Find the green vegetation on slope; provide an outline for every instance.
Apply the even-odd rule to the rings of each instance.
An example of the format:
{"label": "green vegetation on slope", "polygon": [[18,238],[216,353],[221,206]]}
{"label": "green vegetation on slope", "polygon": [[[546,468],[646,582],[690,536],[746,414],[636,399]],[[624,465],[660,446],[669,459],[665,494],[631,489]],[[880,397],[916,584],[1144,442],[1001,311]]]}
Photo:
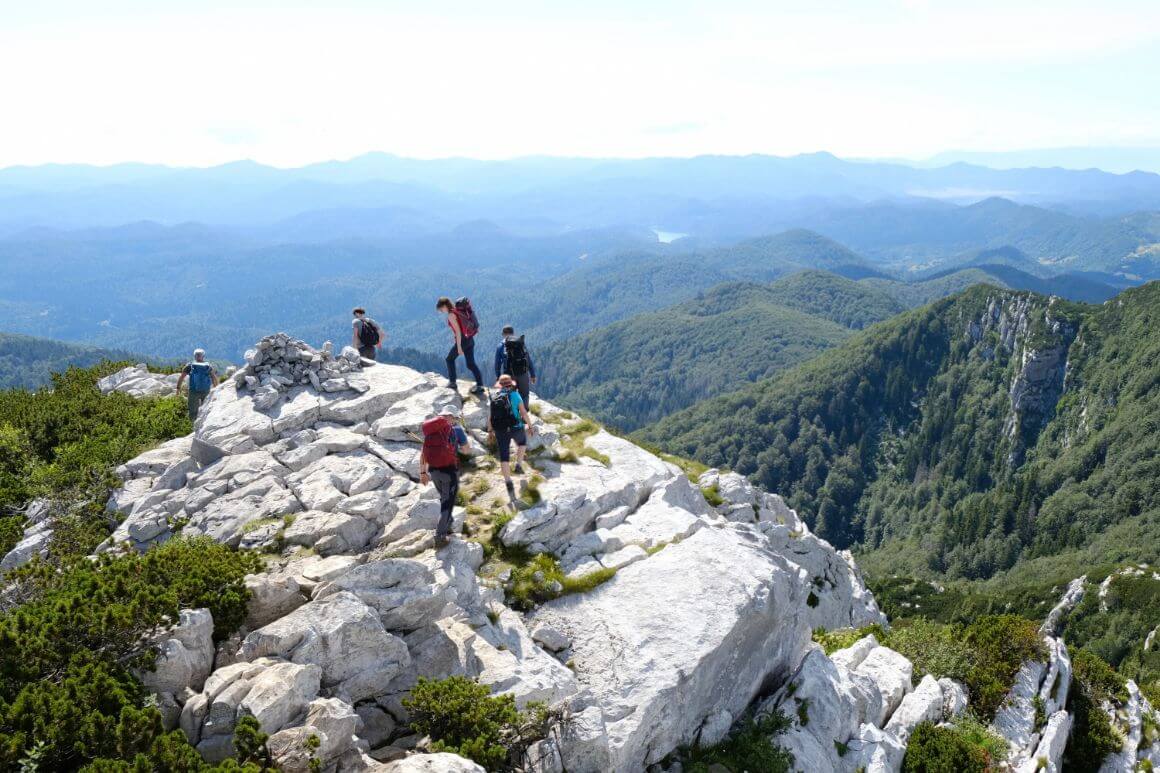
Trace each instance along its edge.
{"label": "green vegetation on slope", "polygon": [[[700,297],[661,311],[641,314],[545,349],[538,362],[544,396],[629,431],[707,397],[736,389],[737,385],[772,375],[846,339],[850,331],[828,319],[786,307],[783,294],[775,285],[727,284],[713,288]],[[840,302],[831,297],[826,310],[841,315]],[[861,293],[849,298],[847,307],[857,307]],[[856,283],[834,276],[833,280],[857,287]]]}
{"label": "green vegetation on slope", "polygon": [[239,759],[214,766],[206,765],[180,732],[166,733],[149,694],[132,672],[150,666],[155,655],[148,635],[176,619],[181,608],[209,608],[215,620],[214,638],[223,640],[240,626],[249,597],[242,578],[262,565],[255,555],[239,553],[208,539],[173,540],[143,555],[134,553],[91,560],[88,555],[113,527],[104,506],[115,480],[112,469],[149,447],[190,430],[183,406],[177,398],[135,399],[123,394],[101,395],[94,382],[116,365],[108,363],[53,376],[53,389],[34,393],[18,389],[0,391],[0,553],[6,552],[23,531],[23,510],[31,499],[42,496],[50,500],[53,535],[47,557],[4,574],[5,597],[0,606],[0,769],[75,770],[90,764],[92,770],[257,771],[263,763],[264,740],[257,728],[241,722],[236,730]]}
{"label": "green vegetation on slope", "polygon": [[[642,433],[645,438],[710,464],[729,465],[789,498],[819,533],[843,546],[861,542],[864,551],[892,550],[893,570],[982,579],[1028,558],[1054,556],[1085,548],[1112,526],[1141,519],[1160,506],[1160,462],[1153,453],[1158,437],[1160,337],[1154,335],[1155,318],[1160,314],[1160,283],[1128,291],[1104,306],[1089,307],[981,286],[886,322],[782,376],[672,416]],[[1039,351],[1042,364],[1025,373],[1026,395],[1015,412],[1010,394],[1027,351]],[[1136,559],[1149,560],[1147,544],[1136,545]]]}
{"label": "green vegetation on slope", "polygon": [[222,639],[244,619],[248,594],[242,577],[258,569],[259,560],[207,540],[174,540],[144,555],[134,554],[92,561],[78,556],[55,566],[38,562],[10,574],[5,581],[13,584],[10,597],[24,601],[0,612],[0,768],[12,769],[31,753],[38,754],[41,769],[74,770],[98,758],[132,761],[141,753],[153,764],[171,757],[184,760],[184,766],[172,769],[201,770],[200,759],[181,733],[167,734],[162,730],[160,713],[150,705],[148,693],[130,670],[150,666],[155,655],[145,636],[156,627],[177,619],[179,609],[208,607],[215,618],[215,636]]}
{"label": "green vegetation on slope", "polygon": [[878,278],[870,278],[854,281],[826,271],[808,270],[787,276],[768,285],[766,301],[830,320],[850,329],[861,329],[901,312],[910,304],[903,304],[896,300],[891,293],[876,288],[874,283],[892,281]]}
{"label": "green vegetation on slope", "polygon": [[35,497],[45,497],[54,502],[56,523],[52,549],[61,555],[86,555],[112,531],[104,506],[112,488],[120,483],[112,474],[112,469],[160,442],[189,433],[190,426],[183,403],[177,398],[136,399],[124,394],[102,395],[95,385],[97,379],[119,367],[111,362],[88,368],[74,368],[53,376],[53,389],[35,392],[18,389],[0,391],[0,548],[10,547],[23,530],[22,508]]}
{"label": "green vegetation on slope", "polygon": [[17,388],[38,389],[50,384],[52,375],[73,366],[86,367],[95,365],[105,360],[118,361],[133,361],[133,355],[126,352],[108,350],[16,334],[0,333],[0,389]]}

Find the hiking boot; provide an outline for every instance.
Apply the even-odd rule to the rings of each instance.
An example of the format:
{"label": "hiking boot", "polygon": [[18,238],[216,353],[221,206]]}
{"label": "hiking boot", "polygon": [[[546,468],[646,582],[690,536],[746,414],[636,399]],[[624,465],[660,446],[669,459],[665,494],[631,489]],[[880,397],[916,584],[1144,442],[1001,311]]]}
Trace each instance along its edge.
{"label": "hiking boot", "polygon": [[436,549],[440,549],[447,546],[451,540],[448,536],[440,535],[436,535],[434,543]]}
{"label": "hiking boot", "polygon": [[453,391],[458,391],[457,383],[455,382],[448,382],[446,386],[450,389],[455,390]]}
{"label": "hiking boot", "polygon": [[485,388],[481,385],[478,384],[470,390],[472,394],[476,394],[477,395],[485,393]]}
{"label": "hiking boot", "polygon": [[514,512],[518,510],[518,502],[515,491],[513,482],[509,480],[510,481],[505,481],[505,487],[508,494],[511,505]]}
{"label": "hiking boot", "polygon": [[521,463],[515,463],[513,470],[516,474],[523,474],[523,467]]}

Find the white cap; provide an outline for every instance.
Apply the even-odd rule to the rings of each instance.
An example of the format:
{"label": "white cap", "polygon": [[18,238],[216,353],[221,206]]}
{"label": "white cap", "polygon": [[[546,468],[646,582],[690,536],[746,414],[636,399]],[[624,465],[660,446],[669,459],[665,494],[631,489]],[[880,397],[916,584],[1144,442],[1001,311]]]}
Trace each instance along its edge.
{"label": "white cap", "polygon": [[193,353],[194,357],[204,356],[205,355],[205,351],[201,348],[196,348]]}
{"label": "white cap", "polygon": [[439,413],[440,416],[447,416],[457,418],[459,417],[460,413],[459,409],[453,404],[448,404],[441,409]]}

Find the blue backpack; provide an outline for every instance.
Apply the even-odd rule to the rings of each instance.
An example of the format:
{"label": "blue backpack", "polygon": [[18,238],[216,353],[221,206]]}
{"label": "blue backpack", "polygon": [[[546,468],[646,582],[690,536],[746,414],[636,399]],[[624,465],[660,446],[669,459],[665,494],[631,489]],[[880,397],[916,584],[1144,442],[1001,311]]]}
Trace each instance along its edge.
{"label": "blue backpack", "polygon": [[204,363],[192,362],[188,364],[189,370],[189,387],[190,391],[201,392],[209,392],[212,386],[212,378],[211,380],[212,366],[208,363]]}

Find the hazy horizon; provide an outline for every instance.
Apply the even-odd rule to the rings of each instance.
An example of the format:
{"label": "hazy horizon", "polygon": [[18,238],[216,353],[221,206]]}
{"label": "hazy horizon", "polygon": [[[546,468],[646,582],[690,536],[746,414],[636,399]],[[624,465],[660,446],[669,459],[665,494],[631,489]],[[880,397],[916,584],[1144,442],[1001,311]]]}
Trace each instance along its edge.
{"label": "hazy horizon", "polygon": [[942,153],[1010,153],[1026,148],[1160,148],[1160,101],[1148,77],[1160,69],[1160,6],[1138,0],[1119,0],[1094,9],[1084,3],[986,2],[966,6],[938,1],[777,3],[723,2],[708,9],[686,2],[555,4],[511,2],[483,6],[456,0],[433,9],[402,2],[275,3],[257,0],[237,9],[223,0],[151,2],[116,0],[96,6],[76,0],[52,0],[5,9],[0,35],[0,67],[13,74],[0,88],[10,119],[0,126],[0,167],[49,163],[109,164],[130,161],[206,167],[241,158],[284,168],[386,148],[403,157],[503,159],[528,156],[635,158],[828,152],[844,158],[927,159]]}

